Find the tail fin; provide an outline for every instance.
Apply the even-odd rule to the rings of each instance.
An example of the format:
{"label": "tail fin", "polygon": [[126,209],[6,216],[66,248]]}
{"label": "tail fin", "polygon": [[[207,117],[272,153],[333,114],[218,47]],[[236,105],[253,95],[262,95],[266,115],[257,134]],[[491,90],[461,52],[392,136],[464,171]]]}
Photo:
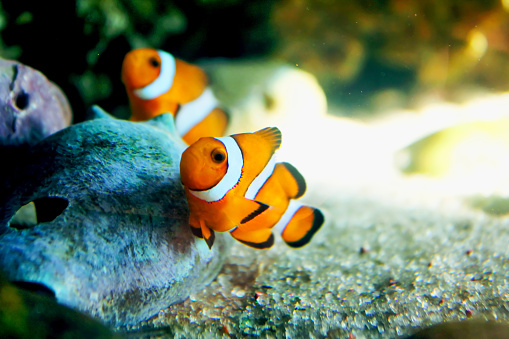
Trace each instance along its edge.
{"label": "tail fin", "polygon": [[275,227],[275,228],[283,230],[281,234],[284,241],[291,247],[301,247],[307,244],[324,223],[324,217],[321,211],[313,207],[300,204],[292,200],[285,213]]}

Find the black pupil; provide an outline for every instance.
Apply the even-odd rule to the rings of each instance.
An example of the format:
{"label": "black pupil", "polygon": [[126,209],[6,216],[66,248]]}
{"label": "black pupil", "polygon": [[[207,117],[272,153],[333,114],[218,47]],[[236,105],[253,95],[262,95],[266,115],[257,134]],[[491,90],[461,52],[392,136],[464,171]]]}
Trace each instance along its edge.
{"label": "black pupil", "polygon": [[151,65],[154,67],[159,67],[160,64],[158,60],[154,58],[150,58],[150,60],[149,60]]}
{"label": "black pupil", "polygon": [[220,162],[224,160],[224,155],[221,153],[215,153],[214,156],[214,160],[218,162]]}

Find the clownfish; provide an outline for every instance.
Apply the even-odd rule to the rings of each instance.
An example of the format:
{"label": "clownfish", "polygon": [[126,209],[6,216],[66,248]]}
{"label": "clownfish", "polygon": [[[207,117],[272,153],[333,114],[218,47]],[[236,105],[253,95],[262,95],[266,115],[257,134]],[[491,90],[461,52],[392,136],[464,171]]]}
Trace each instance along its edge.
{"label": "clownfish", "polygon": [[131,112],[130,121],[145,121],[167,112],[174,114],[176,129],[180,135],[187,144],[191,144],[201,137],[210,136],[223,136],[228,123],[228,117],[211,90],[208,86],[208,78],[205,72],[199,67],[176,58],[171,54],[164,51],[147,48],[132,50],[127,53],[123,61],[121,75],[129,100]]}
{"label": "clownfish", "polygon": [[194,235],[205,240],[210,249],[214,241],[214,232],[230,232],[231,236],[242,243],[258,249],[270,248],[274,243],[273,230],[281,232],[282,239],[291,247],[300,247],[307,244],[324,222],[324,216],[320,210],[297,202],[293,200],[301,197],[306,189],[306,183],[301,174],[289,163],[275,161],[274,154],[281,144],[281,131],[273,126],[253,133],[236,134],[226,137],[205,137],[190,145],[182,154],[180,166],[181,181],[184,187],[190,211],[189,222]]}

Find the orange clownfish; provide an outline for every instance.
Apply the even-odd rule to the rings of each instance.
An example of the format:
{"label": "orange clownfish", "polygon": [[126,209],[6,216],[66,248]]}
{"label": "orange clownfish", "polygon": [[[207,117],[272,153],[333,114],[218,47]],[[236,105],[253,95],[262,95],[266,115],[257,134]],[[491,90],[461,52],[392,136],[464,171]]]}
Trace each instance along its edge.
{"label": "orange clownfish", "polygon": [[273,127],[260,130],[254,133],[246,133],[216,138],[210,137],[202,138],[187,148],[182,154],[180,166],[181,180],[184,186],[190,211],[189,221],[193,234],[204,239],[211,249],[214,239],[214,231],[229,232],[233,238],[247,245],[258,249],[269,248],[274,244],[273,230],[281,232],[282,239],[291,247],[299,247],[307,244],[324,222],[324,216],[320,210],[309,206],[303,205],[293,200],[302,196],[306,189],[304,178],[291,164],[284,162],[276,163],[273,156],[281,143],[281,133],[279,129]]}
{"label": "orange clownfish", "polygon": [[208,78],[204,71],[199,67],[178,59],[166,52],[149,48],[143,48],[134,50],[126,54],[122,66],[122,80],[126,88],[130,104],[132,121],[145,121],[161,114],[169,112],[175,116],[175,124],[178,132],[187,144],[191,144],[201,137],[210,136],[223,136],[229,120],[224,110],[218,107],[219,103],[208,86]]}

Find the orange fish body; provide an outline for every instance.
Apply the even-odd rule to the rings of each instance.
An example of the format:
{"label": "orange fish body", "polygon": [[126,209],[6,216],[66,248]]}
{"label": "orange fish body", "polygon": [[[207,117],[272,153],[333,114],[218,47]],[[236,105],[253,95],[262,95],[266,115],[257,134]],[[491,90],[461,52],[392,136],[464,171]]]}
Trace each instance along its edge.
{"label": "orange fish body", "polygon": [[134,50],[126,54],[122,66],[122,80],[125,85],[130,104],[132,121],[145,121],[164,113],[171,112],[175,117],[176,128],[186,143],[190,144],[205,136],[222,136],[227,127],[228,119],[225,111],[218,107],[219,103],[208,86],[208,78],[204,71],[199,67],[176,58],[166,52],[148,48]]}
{"label": "orange fish body", "polygon": [[183,153],[181,161],[181,179],[185,189],[190,211],[190,225],[194,234],[205,239],[210,248],[214,240],[214,231],[229,232],[237,240],[249,246],[260,249],[271,247],[273,243],[273,232],[275,228],[282,232],[282,237],[290,246],[297,247],[305,245],[324,222],[323,214],[317,209],[300,204],[292,200],[303,195],[306,187],[303,177],[293,166],[287,163],[276,163],[273,156],[281,143],[281,132],[276,128],[266,128],[254,133],[238,134],[222,138],[202,138],[192,145]]}

